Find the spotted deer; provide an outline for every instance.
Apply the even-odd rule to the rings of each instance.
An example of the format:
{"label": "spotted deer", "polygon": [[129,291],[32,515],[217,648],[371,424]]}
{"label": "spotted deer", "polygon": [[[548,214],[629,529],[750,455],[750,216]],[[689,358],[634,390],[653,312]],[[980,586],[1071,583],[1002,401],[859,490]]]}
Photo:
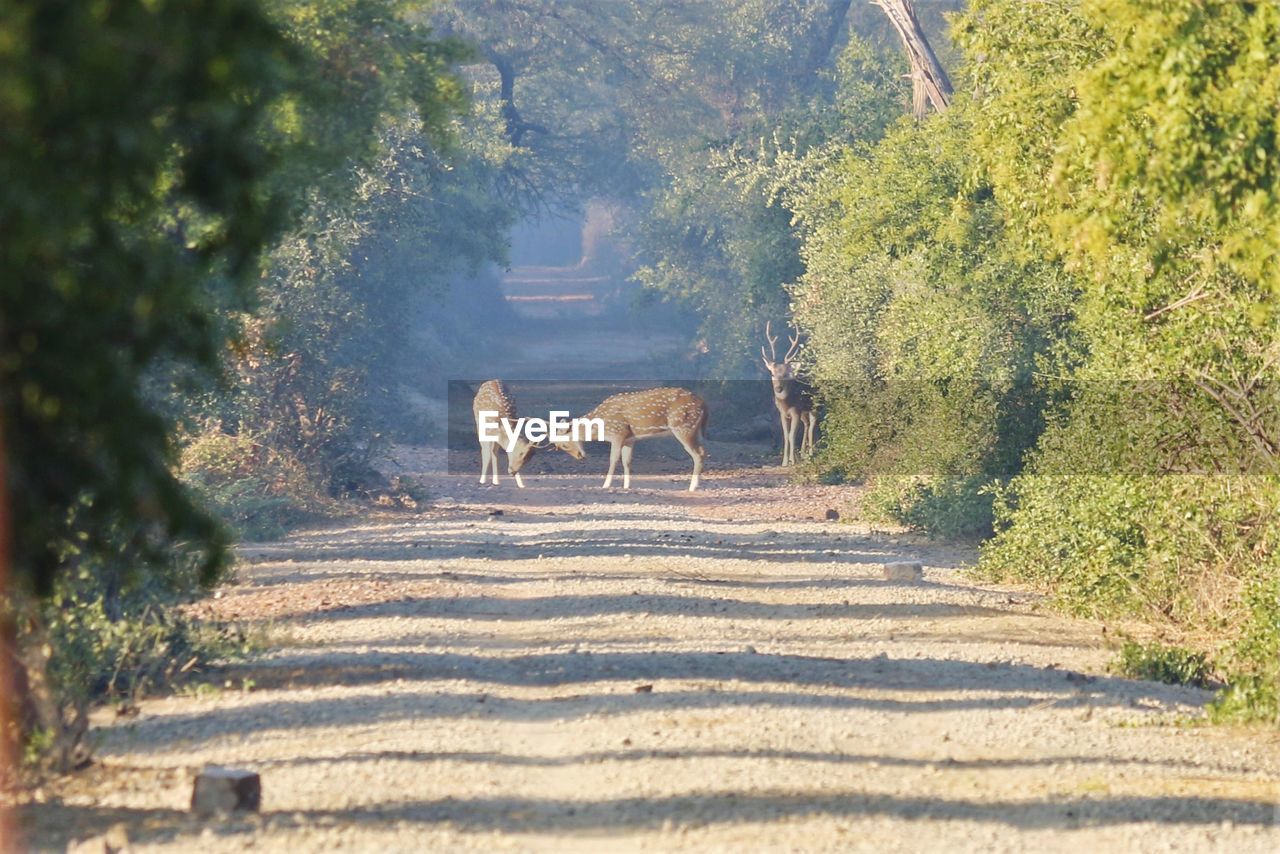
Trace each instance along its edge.
{"label": "spotted deer", "polygon": [[708,407],[699,396],[683,388],[656,388],[617,394],[606,399],[583,418],[598,419],[603,423],[603,440],[611,443],[610,462],[603,488],[610,488],[619,458],[623,466],[623,489],[629,489],[632,452],[637,440],[668,435],[674,436],[694,461],[689,491],[696,491],[707,454],[702,444],[708,418]]}
{"label": "spotted deer", "polygon": [[770,355],[766,356],[762,345],[761,353],[764,364],[771,377],[774,403],[780,417],[784,441],[782,465],[794,465],[796,461],[796,431],[803,425],[804,429],[801,439],[801,453],[807,457],[813,453],[816,416],[811,386],[796,378],[794,357],[799,348],[799,335],[790,338],[790,346],[782,360],[777,360],[776,349],[777,337],[771,335],[770,323],[766,323],[765,335],[770,347]]}
{"label": "spotted deer", "polygon": [[[517,415],[515,401],[505,383],[496,379],[483,382],[473,399],[473,410],[481,452],[482,468],[480,478],[482,485],[491,469],[493,485],[499,485],[498,464],[498,449],[508,437],[519,430],[520,420]],[[515,439],[515,443],[507,453],[509,474],[513,475],[519,488],[525,488],[520,472],[535,450],[553,446],[549,443],[532,443],[521,433]],[[481,412],[493,412],[500,426],[499,441],[486,441],[481,426]],[[585,454],[579,444],[559,442],[554,445],[577,459],[585,459]]]}

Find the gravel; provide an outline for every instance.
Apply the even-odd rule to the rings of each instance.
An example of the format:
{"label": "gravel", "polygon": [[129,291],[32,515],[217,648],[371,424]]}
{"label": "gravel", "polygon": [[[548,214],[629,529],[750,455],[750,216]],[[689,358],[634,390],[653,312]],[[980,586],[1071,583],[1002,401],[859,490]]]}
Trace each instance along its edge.
{"label": "gravel", "polygon": [[[1112,678],[1101,625],[1050,614],[1032,592],[976,584],[962,574],[973,552],[858,524],[856,489],[791,486],[777,468],[711,471],[705,490],[689,496],[680,473],[645,474],[644,444],[636,453],[637,490],[601,492],[598,457],[574,474],[528,474],[529,489],[476,487],[471,476],[440,474],[438,456],[405,448],[400,462],[449,502],[418,515],[383,514],[243,548],[238,583],[193,608],[200,615],[245,622],[268,639],[260,653],[217,674],[221,690],[144,701],[136,717],[97,713],[100,763],[22,809],[34,847],[53,850],[124,821],[135,850],[591,850],[1280,850],[1280,749],[1277,733],[1200,727],[1206,691]],[[192,777],[207,764],[252,769],[262,775],[262,814],[202,821],[188,813]],[[883,564],[916,559],[925,567],[919,584],[885,581]]]}

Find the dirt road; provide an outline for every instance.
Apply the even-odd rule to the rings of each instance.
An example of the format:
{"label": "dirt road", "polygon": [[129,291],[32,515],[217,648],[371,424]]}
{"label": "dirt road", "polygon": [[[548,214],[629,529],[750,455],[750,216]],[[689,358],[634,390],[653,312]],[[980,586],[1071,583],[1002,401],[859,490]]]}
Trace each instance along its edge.
{"label": "dirt road", "polygon": [[[633,491],[600,491],[605,460],[538,456],[527,489],[477,487],[478,455],[455,447],[450,475],[444,449],[402,448],[399,471],[425,480],[434,504],[421,514],[386,514],[243,549],[238,583],[196,607],[207,616],[240,622],[264,643],[261,653],[216,675],[217,690],[145,702],[136,717],[99,713],[100,764],[48,790],[24,814],[36,848],[53,850],[122,821],[138,851],[637,850],[1280,850],[1280,746],[1275,735],[1196,727],[1207,692],[1110,678],[1101,626],[1052,616],[1027,592],[977,586],[960,571],[974,554],[859,524],[857,489],[794,485],[764,461],[762,446],[713,442],[704,491],[686,493],[688,458],[669,440],[638,447]],[[669,369],[679,337],[582,322],[527,326],[501,362],[469,365],[469,377],[616,379]],[[192,774],[209,762],[260,771],[264,790],[261,816],[200,822],[187,813]],[[902,556],[925,562],[924,584],[886,583],[880,566]],[[444,421],[444,377],[419,392],[437,421]],[[724,437],[726,417],[717,410],[710,433]],[[552,385],[556,401],[575,389]]]}
{"label": "dirt road", "polygon": [[[530,477],[530,489],[476,487],[469,476],[428,474],[443,506],[417,517],[389,516],[245,548],[239,583],[201,607],[209,614],[263,626],[270,643],[254,660],[227,668],[217,693],[147,701],[135,718],[100,715],[102,762],[57,794],[61,801],[27,810],[38,848],[61,849],[69,839],[123,820],[138,850],[582,850],[1278,850],[1280,755],[1275,736],[1190,727],[1208,697],[1201,691],[1110,678],[1099,625],[1049,616],[1028,593],[977,586],[957,571],[971,554],[852,524],[814,520],[830,508],[851,515],[857,494],[845,487],[789,487],[775,469],[713,472],[704,494],[689,496],[676,475],[647,476],[631,494],[600,492],[592,474]],[[207,763],[253,768],[263,775],[262,815],[201,823],[185,813],[192,773]],[[879,565],[897,556],[919,557],[927,565],[923,584],[885,583]],[[405,467],[431,468],[426,454],[407,454]]]}

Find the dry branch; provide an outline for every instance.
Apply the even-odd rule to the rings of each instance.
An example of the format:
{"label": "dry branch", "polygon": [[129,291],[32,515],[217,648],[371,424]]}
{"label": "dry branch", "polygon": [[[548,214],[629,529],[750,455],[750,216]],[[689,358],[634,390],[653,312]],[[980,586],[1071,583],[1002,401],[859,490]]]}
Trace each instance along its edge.
{"label": "dry branch", "polygon": [[949,79],[933,51],[915,14],[910,0],[869,0],[883,10],[901,39],[910,65],[913,88],[913,111],[917,118],[924,118],[930,103],[940,113],[949,107],[953,90]]}

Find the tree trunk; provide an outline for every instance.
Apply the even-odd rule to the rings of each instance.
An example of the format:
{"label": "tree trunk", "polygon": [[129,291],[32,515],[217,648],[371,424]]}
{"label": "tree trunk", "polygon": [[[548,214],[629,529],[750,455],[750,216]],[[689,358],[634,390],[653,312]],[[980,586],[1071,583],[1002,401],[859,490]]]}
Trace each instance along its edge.
{"label": "tree trunk", "polygon": [[869,0],[873,4],[882,9],[901,38],[910,66],[913,85],[913,111],[917,118],[924,118],[930,103],[937,112],[945,111],[949,106],[953,90],[950,81],[932,49],[916,16],[910,0]]}
{"label": "tree trunk", "polygon": [[819,36],[812,44],[802,71],[805,76],[811,77],[827,66],[831,54],[843,29],[851,4],[853,0],[832,0],[828,5],[826,15],[827,19],[820,31]]}
{"label": "tree trunk", "polygon": [[486,51],[486,57],[499,74],[501,110],[507,136],[513,146],[519,147],[524,136],[530,132],[549,133],[544,126],[526,121],[516,106],[514,93],[516,73],[514,66],[507,58],[493,51]]}

